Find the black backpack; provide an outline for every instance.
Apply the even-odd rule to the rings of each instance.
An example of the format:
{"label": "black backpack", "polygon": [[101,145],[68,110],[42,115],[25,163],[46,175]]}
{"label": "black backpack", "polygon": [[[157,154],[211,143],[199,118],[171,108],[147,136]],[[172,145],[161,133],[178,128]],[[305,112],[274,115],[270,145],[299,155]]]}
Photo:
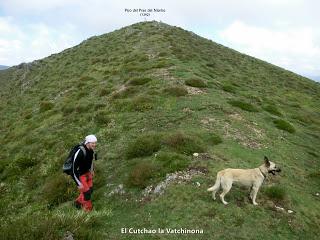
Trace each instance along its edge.
{"label": "black backpack", "polygon": [[63,165],[63,172],[68,175],[72,175],[73,171],[73,162],[75,154],[79,149],[81,149],[85,157],[86,155],[86,151],[83,144],[85,143],[80,143],[71,148],[71,149],[68,156],[65,161]]}

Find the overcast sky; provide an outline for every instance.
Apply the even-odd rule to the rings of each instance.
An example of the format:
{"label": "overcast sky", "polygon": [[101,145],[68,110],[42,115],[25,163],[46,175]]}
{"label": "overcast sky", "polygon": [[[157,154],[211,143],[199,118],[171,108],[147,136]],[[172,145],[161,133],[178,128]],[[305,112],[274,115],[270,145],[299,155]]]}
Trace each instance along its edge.
{"label": "overcast sky", "polygon": [[[149,20],[155,20],[178,26],[236,50],[269,62],[305,76],[320,76],[320,1],[316,0],[165,0],[152,1],[148,0],[93,0],[89,1],[81,0],[0,0],[0,65],[16,65],[22,62],[28,62],[39,59],[73,46],[94,35],[100,35],[140,21]],[[156,9],[164,9],[165,12],[155,13],[151,11],[150,16],[142,16],[138,13],[125,11],[125,9]]]}

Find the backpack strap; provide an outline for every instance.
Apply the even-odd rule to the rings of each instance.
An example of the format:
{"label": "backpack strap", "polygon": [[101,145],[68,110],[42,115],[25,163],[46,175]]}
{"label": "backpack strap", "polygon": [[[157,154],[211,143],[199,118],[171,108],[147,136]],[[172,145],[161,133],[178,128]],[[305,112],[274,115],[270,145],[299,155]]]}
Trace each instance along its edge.
{"label": "backpack strap", "polygon": [[79,146],[79,147],[82,151],[84,155],[85,158],[86,156],[86,150],[84,146],[82,145]]}

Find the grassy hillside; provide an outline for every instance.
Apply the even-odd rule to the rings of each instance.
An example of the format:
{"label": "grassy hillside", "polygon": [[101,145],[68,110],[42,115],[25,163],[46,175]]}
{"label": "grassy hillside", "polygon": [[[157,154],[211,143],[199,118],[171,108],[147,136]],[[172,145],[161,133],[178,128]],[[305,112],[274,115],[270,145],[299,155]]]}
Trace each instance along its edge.
{"label": "grassy hillside", "polygon": [[[320,222],[320,171],[319,152],[320,138],[320,88],[319,84],[275,66],[232,50],[179,28],[156,22],[145,22],[132,25],[104,35],[90,38],[79,45],[41,60],[19,65],[0,72],[0,120],[1,124],[0,185],[1,200],[0,209],[1,234],[6,239],[62,239],[68,235],[73,235],[74,239],[299,239],[317,239]],[[93,200],[94,211],[88,214],[75,210],[71,205],[77,193],[74,183],[62,173],[61,168],[69,149],[86,135],[97,134],[99,159],[96,163]],[[254,168],[262,164],[265,154],[283,169],[281,174],[268,179],[261,188],[257,198],[258,206],[253,206],[247,198],[247,189],[234,187],[226,197],[230,204],[225,207],[218,199],[215,203],[206,189],[214,183],[216,172],[224,168]],[[153,229],[164,228],[203,229],[203,234],[121,234],[121,228]],[[159,184],[168,181],[166,187],[160,195],[151,191]],[[176,179],[169,182],[168,178],[172,177]],[[183,177],[174,176],[175,172]]]}

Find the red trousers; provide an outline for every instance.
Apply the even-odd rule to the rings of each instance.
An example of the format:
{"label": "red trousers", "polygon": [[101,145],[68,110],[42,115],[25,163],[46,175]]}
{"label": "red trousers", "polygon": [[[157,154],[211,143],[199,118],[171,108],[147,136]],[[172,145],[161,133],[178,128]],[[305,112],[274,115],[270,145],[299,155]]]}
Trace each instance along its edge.
{"label": "red trousers", "polygon": [[81,185],[79,188],[80,194],[76,200],[82,207],[85,211],[91,211],[92,209],[91,195],[93,191],[93,187],[92,174],[90,171],[80,176],[79,179],[81,183]]}

